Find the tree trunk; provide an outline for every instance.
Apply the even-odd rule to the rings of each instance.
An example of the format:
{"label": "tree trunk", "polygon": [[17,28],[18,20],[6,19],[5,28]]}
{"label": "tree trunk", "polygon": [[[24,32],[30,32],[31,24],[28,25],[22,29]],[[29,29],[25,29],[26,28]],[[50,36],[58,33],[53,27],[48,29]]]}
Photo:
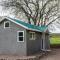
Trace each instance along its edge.
{"label": "tree trunk", "polygon": [[28,23],[31,24],[30,18],[28,18]]}

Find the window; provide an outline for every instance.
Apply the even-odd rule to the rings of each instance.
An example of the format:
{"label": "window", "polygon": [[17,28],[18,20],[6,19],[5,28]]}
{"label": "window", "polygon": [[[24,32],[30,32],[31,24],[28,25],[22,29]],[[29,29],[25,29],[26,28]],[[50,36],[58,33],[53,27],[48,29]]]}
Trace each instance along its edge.
{"label": "window", "polygon": [[17,34],[17,38],[18,42],[24,42],[24,31],[18,31]]}
{"label": "window", "polygon": [[35,40],[36,39],[36,35],[35,32],[30,32],[29,36],[30,34],[30,40]]}
{"label": "window", "polygon": [[4,28],[9,28],[10,27],[10,23],[11,22],[7,21],[5,22],[4,23]]}

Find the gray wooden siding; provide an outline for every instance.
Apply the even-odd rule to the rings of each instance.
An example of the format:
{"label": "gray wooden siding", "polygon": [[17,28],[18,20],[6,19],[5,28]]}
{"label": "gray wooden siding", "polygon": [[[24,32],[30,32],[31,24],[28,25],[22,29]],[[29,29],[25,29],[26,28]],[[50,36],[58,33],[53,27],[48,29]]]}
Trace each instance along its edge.
{"label": "gray wooden siding", "polygon": [[[15,24],[12,22],[10,22],[10,28],[8,28],[4,29],[4,22],[0,23],[0,54],[9,54],[22,55],[20,56],[25,55],[26,55],[26,30],[20,26],[16,24]],[[24,42],[17,42],[17,31],[24,31]]]}
{"label": "gray wooden siding", "polygon": [[27,54],[29,55],[40,51],[41,49],[41,34],[39,32],[35,32],[36,34],[36,40],[30,40],[29,37],[29,32],[28,30],[26,36],[27,34]]}
{"label": "gray wooden siding", "polygon": [[50,46],[49,35],[47,32],[45,35],[45,49],[50,49]]}

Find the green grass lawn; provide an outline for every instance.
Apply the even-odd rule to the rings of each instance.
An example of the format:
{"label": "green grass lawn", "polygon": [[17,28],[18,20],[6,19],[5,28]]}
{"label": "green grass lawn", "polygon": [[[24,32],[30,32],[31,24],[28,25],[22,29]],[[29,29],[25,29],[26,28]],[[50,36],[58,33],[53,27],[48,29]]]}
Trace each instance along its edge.
{"label": "green grass lawn", "polygon": [[55,36],[57,35],[53,36],[50,38],[50,44],[60,44],[60,36]]}
{"label": "green grass lawn", "polygon": [[50,43],[51,44],[60,44],[60,38],[51,38]]}

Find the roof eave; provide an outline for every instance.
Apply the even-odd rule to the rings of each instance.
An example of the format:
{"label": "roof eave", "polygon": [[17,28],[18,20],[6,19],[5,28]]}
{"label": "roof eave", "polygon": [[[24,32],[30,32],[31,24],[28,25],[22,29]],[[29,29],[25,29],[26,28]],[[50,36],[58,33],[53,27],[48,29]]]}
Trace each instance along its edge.
{"label": "roof eave", "polygon": [[32,29],[25,26],[14,21],[8,18],[7,17],[8,20],[13,22],[17,24],[26,29],[29,30],[40,32],[42,32],[40,30]]}

